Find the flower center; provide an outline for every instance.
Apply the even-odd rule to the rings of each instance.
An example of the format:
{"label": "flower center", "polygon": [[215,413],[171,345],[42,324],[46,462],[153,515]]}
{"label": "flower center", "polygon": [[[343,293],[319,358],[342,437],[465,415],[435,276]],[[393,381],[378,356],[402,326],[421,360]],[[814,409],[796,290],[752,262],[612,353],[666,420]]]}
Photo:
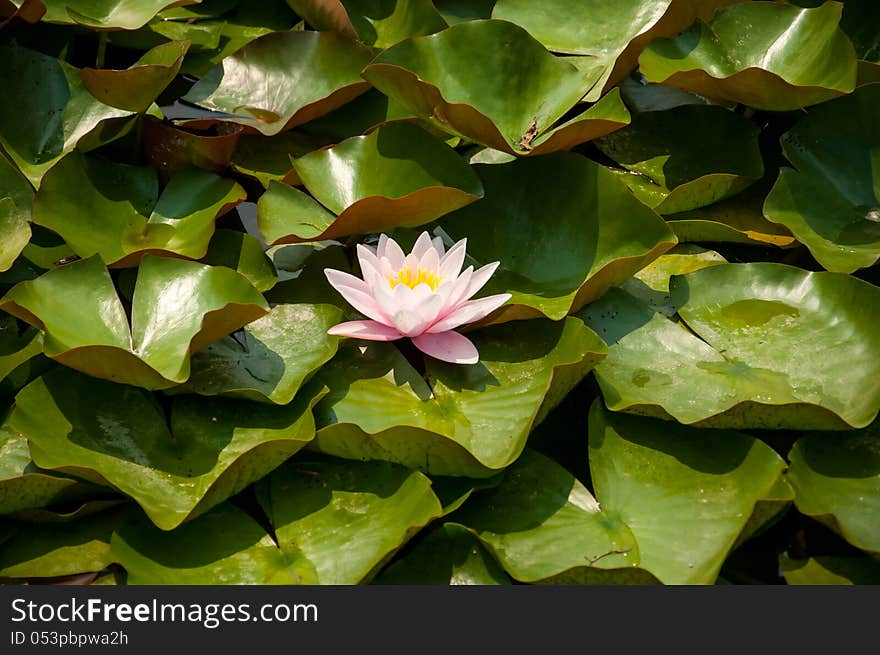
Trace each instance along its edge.
{"label": "flower center", "polygon": [[413,289],[420,284],[426,284],[430,287],[432,291],[436,291],[442,279],[437,274],[421,268],[417,269],[415,272],[408,268],[405,268],[398,271],[396,276],[389,276],[388,279],[392,289],[398,285],[402,284]]}

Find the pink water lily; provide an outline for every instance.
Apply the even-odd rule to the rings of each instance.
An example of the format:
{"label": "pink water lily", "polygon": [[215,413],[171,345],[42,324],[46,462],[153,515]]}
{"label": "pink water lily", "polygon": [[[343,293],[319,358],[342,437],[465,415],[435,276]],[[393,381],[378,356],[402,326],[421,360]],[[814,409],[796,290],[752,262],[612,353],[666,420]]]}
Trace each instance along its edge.
{"label": "pink water lily", "polygon": [[466,239],[460,240],[446,252],[441,237],[432,238],[424,231],[417,240],[411,253],[407,256],[394,240],[382,234],[377,247],[358,245],[357,252],[364,279],[333,269],[324,269],[328,281],[354,308],[369,319],[346,322],[330,328],[329,334],[378,341],[390,341],[409,337],[414,345],[425,354],[447,362],[474,365],[479,359],[478,351],[469,339],[453,330],[459,326],[482,319],[509,300],[511,294],[499,294],[473,300],[469,299],[485,285],[498,266],[498,261],[475,270],[471,265],[462,272],[466,249]]}

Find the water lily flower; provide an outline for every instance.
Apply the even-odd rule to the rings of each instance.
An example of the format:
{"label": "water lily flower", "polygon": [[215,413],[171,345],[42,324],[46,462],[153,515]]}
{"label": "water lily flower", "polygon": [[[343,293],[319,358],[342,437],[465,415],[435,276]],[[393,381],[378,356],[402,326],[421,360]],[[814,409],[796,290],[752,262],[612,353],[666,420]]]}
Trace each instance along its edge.
{"label": "water lily flower", "polygon": [[498,266],[498,261],[475,270],[471,265],[462,272],[466,249],[466,239],[462,239],[446,251],[440,236],[433,239],[424,231],[417,240],[411,253],[406,255],[394,240],[381,234],[377,248],[358,244],[357,252],[364,279],[333,269],[325,269],[325,275],[330,283],[354,308],[369,319],[346,322],[330,328],[329,334],[378,341],[392,341],[406,337],[423,353],[443,361],[462,364],[475,364],[479,359],[478,350],[468,338],[454,331],[459,326],[482,319],[509,300],[511,294],[499,294],[473,300],[469,299],[485,285]]}

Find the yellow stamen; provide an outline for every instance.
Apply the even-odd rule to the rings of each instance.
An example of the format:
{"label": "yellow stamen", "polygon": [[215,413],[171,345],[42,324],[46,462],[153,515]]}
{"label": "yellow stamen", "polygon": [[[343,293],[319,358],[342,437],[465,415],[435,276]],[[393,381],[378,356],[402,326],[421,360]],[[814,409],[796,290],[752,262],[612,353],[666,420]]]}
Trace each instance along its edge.
{"label": "yellow stamen", "polygon": [[415,273],[407,267],[398,271],[396,276],[388,276],[389,283],[393,289],[400,284],[413,288],[423,283],[428,285],[432,291],[436,291],[440,284],[441,278],[435,273],[419,268]]}

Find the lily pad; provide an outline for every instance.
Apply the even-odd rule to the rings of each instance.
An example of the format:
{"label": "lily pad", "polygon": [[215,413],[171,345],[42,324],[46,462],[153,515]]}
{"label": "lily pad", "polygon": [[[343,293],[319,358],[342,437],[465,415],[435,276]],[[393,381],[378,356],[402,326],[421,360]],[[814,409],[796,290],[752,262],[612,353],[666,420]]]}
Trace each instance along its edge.
{"label": "lily pad", "polygon": [[47,10],[43,20],[47,22],[82,25],[93,29],[106,30],[133,30],[142,27],[165,8],[183,4],[193,4],[200,0],[43,0]]}
{"label": "lily pad", "polygon": [[90,496],[98,489],[92,485],[72,478],[55,475],[51,472],[39,469],[33,464],[27,439],[16,433],[5,424],[0,424],[0,514],[7,515],[34,508],[42,508],[50,505],[72,503]]}
{"label": "lily pad", "polygon": [[213,233],[216,218],[246,198],[244,190],[233,181],[196,168],[185,169],[173,177],[160,194],[156,170],[151,167],[120,164],[74,152],[65,157],[46,174],[35,198],[33,221],[58,233],[79,256],[85,258],[98,253],[107,264],[119,267],[136,265],[145,254],[173,254],[197,259],[205,256]]}
{"label": "lily pad", "polygon": [[47,10],[42,0],[2,0],[0,3],[0,29],[4,28],[13,20],[19,19],[31,24],[38,23]]}
{"label": "lily pad", "polygon": [[315,415],[319,428],[313,447],[320,451],[349,459],[386,460],[434,474],[485,478],[512,463],[521,452],[531,428],[603,357],[605,349],[600,339],[575,318],[558,322],[542,321],[515,322],[470,333],[482,359],[476,365],[453,365],[434,360],[426,361],[426,376],[420,375],[393,344],[349,341],[315,378],[330,388],[328,395],[316,406]]}
{"label": "lily pad", "polygon": [[190,166],[194,166],[219,175],[224,173],[229,165],[236,149],[241,135],[245,128],[239,125],[218,123],[207,130],[197,130],[191,126],[185,129],[163,122],[152,116],[145,116],[142,123],[142,149],[146,162],[156,168],[163,183],[167,182],[173,175]]}
{"label": "lily pad", "polygon": [[620,176],[640,200],[662,215],[681,212],[705,206],[736,194],[760,178],[764,171],[761,153],[758,144],[759,127],[742,116],[717,106],[699,105],[685,105],[662,111],[654,111],[637,114],[630,125],[610,135],[597,140],[595,144],[601,151],[629,172]]}
{"label": "lily pad", "polygon": [[710,24],[699,22],[689,30],[673,38],[654,41],[639,59],[640,70],[648,80],[710,97],[742,103],[754,108],[772,111],[793,110],[820,103],[851,92],[855,89],[857,72],[855,52],[851,43],[839,26],[843,4],[836,2],[827,2],[817,8],[801,8],[782,3],[746,2],[721,10]]}
{"label": "lily pad", "polygon": [[277,304],[267,315],[248,325],[240,338],[228,337],[195,354],[192,359],[192,373],[187,383],[173,389],[171,393],[193,393],[209,396],[217,395],[242,398],[285,405],[289,403],[306,380],[336,354],[339,337],[327,335],[327,330],[341,321],[342,313],[337,307],[325,304],[302,304]]}
{"label": "lily pad", "polygon": [[659,37],[673,36],[690,25],[698,17],[709,20],[718,8],[732,4],[740,0],[652,0],[635,2],[615,0],[543,0],[539,3],[526,0],[499,0],[493,4],[492,17],[512,22],[522,26],[551,51],[589,57],[598,77],[587,100],[596,100],[605,89],[615,84],[635,67],[639,55],[650,42]]}
{"label": "lily pad", "polygon": [[74,474],[87,480],[114,487],[134,499],[156,525],[167,531],[216,505],[274,469],[314,437],[314,423],[310,409],[318,396],[309,394],[284,408],[241,401],[178,397],[171,404],[169,427],[162,409],[149,391],[91,378],[61,367],[42,376],[20,392],[8,426],[29,438],[34,462],[42,468]]}
{"label": "lily pad", "polygon": [[873,265],[880,259],[880,186],[877,181],[876,162],[880,160],[880,120],[875,109],[880,100],[880,84],[859,88],[855,93],[812,109],[781,140],[784,154],[795,168],[784,168],[764,205],[764,214],[772,221],[783,224],[797,239],[808,247],[815,258],[828,270],[847,273]]}
{"label": "lily pad", "polygon": [[61,530],[56,525],[19,524],[12,538],[0,544],[0,577],[13,578],[46,578],[100,571],[112,562],[110,555],[110,541],[114,528],[126,517],[127,509],[117,509],[96,514],[71,523]]}
{"label": "lily pad", "polygon": [[393,123],[381,127],[368,135],[351,138],[332,148],[317,151],[295,160],[294,165],[298,177],[321,205],[294,188],[272,183],[258,205],[258,224],[266,240],[273,244],[332,239],[344,235],[387,231],[395,227],[421,225],[478,200],[484,192],[479,178],[456,152],[417,126],[405,123]]}
{"label": "lily pad", "polygon": [[31,212],[31,205],[34,193],[32,186],[12,164],[4,156],[0,155],[0,232],[3,236],[0,246],[0,272],[8,271],[31,239],[31,229],[29,223]]}
{"label": "lily pad", "polygon": [[510,579],[494,558],[469,531],[459,525],[447,523],[431,532],[404,556],[391,564],[376,579],[376,584],[485,585],[511,585]]}
{"label": "lily pad", "polygon": [[[18,102],[0,105],[0,143],[13,161],[33,185],[38,186],[43,175],[56,161],[75,147],[79,141],[105,120],[131,116],[132,112],[108,106],[95,99],[83,85],[79,70],[52,57],[21,47],[13,42],[0,46],[0,59],[6,63],[0,72],[0,85],[10,97],[19,98]],[[118,136],[112,129],[99,135],[99,142]]]}
{"label": "lily pad", "polygon": [[85,68],[80,71],[84,86],[96,98],[106,105],[133,112],[140,113],[146,111],[178,73],[189,45],[186,41],[174,41],[158,46],[150,50],[126,70],[106,70]]}
{"label": "lily pad", "polygon": [[500,485],[475,495],[453,516],[454,520],[468,527],[490,551],[512,577],[522,582],[585,584],[624,582],[648,583],[657,582],[654,577],[638,569],[639,550],[631,530],[616,518],[607,516],[584,485],[558,464],[535,451],[526,450],[516,462],[508,468]]}
{"label": "lily pad", "polygon": [[454,240],[467,236],[469,256],[477,263],[500,261],[500,266],[486,286],[486,293],[508,292],[512,299],[489,320],[493,322],[544,316],[558,320],[600,296],[611,286],[621,283],[675,244],[675,237],[658,215],[638,201],[610,171],[586,158],[572,153],[558,153],[535,160],[520,159],[506,164],[486,164],[474,166],[485,188],[485,199],[444,218],[439,226]]}
{"label": "lily pad", "polygon": [[186,96],[185,100],[212,110],[226,113],[216,119],[242,124],[267,135],[273,135],[291,127],[305,123],[338,107],[366,91],[369,85],[358,74],[373,56],[371,49],[353,42],[334,32],[289,31],[272,33],[259,38],[225,59],[197,83]]}
{"label": "lily pad", "polygon": [[745,528],[757,503],[772,494],[786,464],[771,448],[752,436],[731,431],[707,430],[672,425],[663,421],[608,412],[597,399],[590,412],[589,443],[590,470],[596,496],[604,512],[629,527],[638,545],[640,566],[667,584],[714,584],[723,562]]}
{"label": "lily pad", "polygon": [[834,529],[856,547],[875,553],[880,553],[880,440],[880,420],[867,428],[859,431],[843,433],[816,433],[805,436],[797,441],[789,457],[792,465],[786,476],[795,490],[795,503],[800,511],[821,521]]}
{"label": "lily pad", "polygon": [[394,44],[407,37],[432,34],[446,28],[447,24],[430,0],[409,0],[402,2],[395,0],[289,0],[290,6],[314,28],[320,30],[333,30],[369,45],[384,48]]}
{"label": "lily pad", "polygon": [[270,290],[278,281],[277,273],[271,260],[265,253],[262,245],[257,238],[246,233],[233,230],[221,229],[215,231],[209,245],[207,254],[200,259],[203,263],[213,266],[225,266],[238,272],[252,283],[255,288],[262,292]]}
{"label": "lily pad", "polygon": [[873,382],[880,373],[880,365],[872,355],[880,346],[871,313],[880,300],[878,288],[844,274],[811,273],[784,265],[757,263],[713,266],[670,280],[670,299],[685,325],[677,324],[622,290],[614,290],[585,310],[582,316],[611,346],[608,358],[597,366],[596,375],[609,409],[674,419],[682,423],[725,428],[847,429],[869,425],[880,409],[880,389]]}
{"label": "lily pad", "polygon": [[430,480],[422,474],[388,462],[362,462],[298,459],[283,465],[258,487],[258,497],[274,528],[277,541],[283,552],[291,552],[307,559],[317,572],[318,584],[356,584],[368,580],[372,573],[425,524],[441,514],[440,503],[432,492]]}
{"label": "lily pad", "polygon": [[779,559],[782,574],[789,585],[875,585],[880,584],[880,561],[871,557],[839,556],[820,556],[802,560],[794,559],[781,555]]}
{"label": "lily pad", "polygon": [[264,188],[268,188],[272,180],[294,185],[298,180],[291,160],[328,145],[335,141],[293,130],[269,137],[258,134],[243,134],[238,140],[230,164],[233,170],[257,180]]}
{"label": "lily pad", "polygon": [[[440,129],[510,154],[542,154],[575,145],[609,133],[628,123],[630,115],[615,91],[582,114],[555,129],[557,122],[580,101],[585,92],[585,75],[570,63],[555,57],[522,28],[506,21],[481,20],[458,24],[435,35],[408,39],[384,51],[364,69],[363,76],[377,88],[410,111],[426,119]],[[485,52],[503,52],[504,56],[486,57]]]}
{"label": "lily pad", "polygon": [[240,274],[224,267],[211,267],[189,261],[144,257],[139,269],[134,295],[131,325],[108,272],[100,258],[96,256],[57,268],[32,281],[22,282],[0,299],[0,308],[44,331],[44,351],[46,355],[72,368],[117,382],[153,388],[166,388],[187,380],[190,372],[189,356],[268,312],[268,306],[258,291]]}
{"label": "lily pad", "polygon": [[220,506],[171,532],[163,532],[145,518],[128,521],[114,532],[111,543],[111,558],[127,570],[127,583],[133,585],[197,585],[314,584],[317,576],[299,560],[282,552],[262,527],[243,511],[228,503]]}

